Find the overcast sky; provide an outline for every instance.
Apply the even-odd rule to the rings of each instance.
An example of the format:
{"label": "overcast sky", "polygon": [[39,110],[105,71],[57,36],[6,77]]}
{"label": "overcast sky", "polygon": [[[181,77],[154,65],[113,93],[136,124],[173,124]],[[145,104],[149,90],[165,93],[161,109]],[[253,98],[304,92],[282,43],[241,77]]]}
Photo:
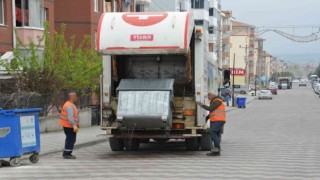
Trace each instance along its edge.
{"label": "overcast sky", "polygon": [[[233,10],[233,16],[239,21],[254,25],[258,27],[267,26],[292,25],[315,25],[320,26],[320,0],[222,0],[222,6],[223,10]],[[266,50],[274,54],[293,54],[298,53],[303,54],[307,53],[311,54],[320,53],[320,41],[309,43],[297,43],[286,39],[281,36],[271,32],[261,35],[266,40],[265,45]],[[300,35],[304,36],[312,34],[312,28],[308,29],[294,29],[296,30],[289,29],[283,30],[289,33],[295,33],[295,35]],[[313,31],[318,32],[318,29],[313,29]]]}

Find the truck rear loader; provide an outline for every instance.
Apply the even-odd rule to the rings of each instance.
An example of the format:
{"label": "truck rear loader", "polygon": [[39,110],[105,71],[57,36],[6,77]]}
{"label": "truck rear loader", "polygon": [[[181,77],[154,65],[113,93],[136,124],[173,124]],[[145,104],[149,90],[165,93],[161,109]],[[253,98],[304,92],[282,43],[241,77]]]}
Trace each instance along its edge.
{"label": "truck rear loader", "polygon": [[103,75],[101,79],[101,128],[107,132],[111,149],[115,151],[130,150],[138,150],[140,143],[145,143],[152,139],[158,142],[167,141],[171,139],[184,139],[187,150],[211,150],[212,144],[209,133],[209,127],[206,118],[208,112],[196,106],[196,102],[204,102],[208,105],[207,92],[213,92],[217,93],[220,75],[214,53],[208,51],[208,29],[202,26],[195,26],[192,12],[155,12],[129,13],[106,13],[102,15],[99,23],[97,37],[97,49],[103,56]]}

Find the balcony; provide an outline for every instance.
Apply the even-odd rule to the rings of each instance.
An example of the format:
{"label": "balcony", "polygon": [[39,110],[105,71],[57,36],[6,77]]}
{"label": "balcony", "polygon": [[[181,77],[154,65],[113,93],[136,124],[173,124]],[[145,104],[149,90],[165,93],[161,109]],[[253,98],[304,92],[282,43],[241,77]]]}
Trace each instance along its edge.
{"label": "balcony", "polygon": [[230,44],[230,38],[223,38],[223,44]]}
{"label": "balcony", "polygon": [[223,57],[224,58],[229,58],[230,56],[230,52],[224,52],[222,53]]}
{"label": "balcony", "polygon": [[[25,44],[26,46],[30,44],[30,41],[38,45],[39,41],[39,37],[41,37],[43,36],[44,30],[42,29],[33,28],[23,27],[18,27],[16,28],[17,34],[17,38],[19,38],[24,46]],[[42,43],[39,45],[43,46],[44,44],[44,42],[40,42]]]}

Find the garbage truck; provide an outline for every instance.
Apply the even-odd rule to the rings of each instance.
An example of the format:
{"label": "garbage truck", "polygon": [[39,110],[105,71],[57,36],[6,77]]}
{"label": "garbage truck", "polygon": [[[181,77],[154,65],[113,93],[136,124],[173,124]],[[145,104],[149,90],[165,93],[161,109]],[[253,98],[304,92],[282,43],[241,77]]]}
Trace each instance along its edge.
{"label": "garbage truck", "polygon": [[216,57],[213,52],[209,52],[208,43],[208,31],[206,27],[196,26],[192,12],[127,12],[125,13],[104,13],[100,19],[97,35],[97,51],[103,55],[103,74],[101,78],[101,128],[106,131],[109,138],[109,143],[112,151],[121,151],[125,150],[134,151],[138,150],[141,143],[147,143],[151,140],[158,142],[164,142],[173,139],[185,141],[185,145],[188,150],[210,150],[212,146],[209,131],[209,123],[206,119],[208,112],[197,106],[196,102],[202,102],[208,104],[207,92],[217,92],[220,78]]}
{"label": "garbage truck", "polygon": [[282,89],[283,90],[288,89],[292,89],[292,84],[291,77],[278,77],[278,89]]}

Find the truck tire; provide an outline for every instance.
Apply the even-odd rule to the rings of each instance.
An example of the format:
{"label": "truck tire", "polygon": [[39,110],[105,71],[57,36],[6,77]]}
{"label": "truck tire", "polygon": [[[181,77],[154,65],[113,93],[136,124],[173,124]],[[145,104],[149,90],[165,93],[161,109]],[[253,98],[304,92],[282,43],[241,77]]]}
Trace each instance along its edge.
{"label": "truck tire", "polygon": [[147,138],[145,139],[139,139],[139,142],[142,143],[149,143],[150,141],[151,140]]}
{"label": "truck tire", "polygon": [[199,149],[199,143],[198,138],[187,138],[189,139],[185,139],[185,142],[187,150],[192,151],[198,151]]}
{"label": "truck tire", "polygon": [[212,139],[211,141],[210,133],[208,132],[204,132],[203,134],[202,132],[202,137],[200,139],[200,146],[202,151],[209,151],[213,148]]}
{"label": "truck tire", "polygon": [[112,151],[123,151],[124,147],[124,143],[123,139],[119,138],[115,138],[111,137],[109,139],[109,143]]}
{"label": "truck tire", "polygon": [[124,146],[127,151],[138,151],[140,146],[140,144],[139,139],[131,139],[127,138],[129,139],[124,139]]}
{"label": "truck tire", "polygon": [[152,139],[155,141],[159,143],[163,143],[168,141],[171,139],[165,138],[160,138],[156,139]]}

